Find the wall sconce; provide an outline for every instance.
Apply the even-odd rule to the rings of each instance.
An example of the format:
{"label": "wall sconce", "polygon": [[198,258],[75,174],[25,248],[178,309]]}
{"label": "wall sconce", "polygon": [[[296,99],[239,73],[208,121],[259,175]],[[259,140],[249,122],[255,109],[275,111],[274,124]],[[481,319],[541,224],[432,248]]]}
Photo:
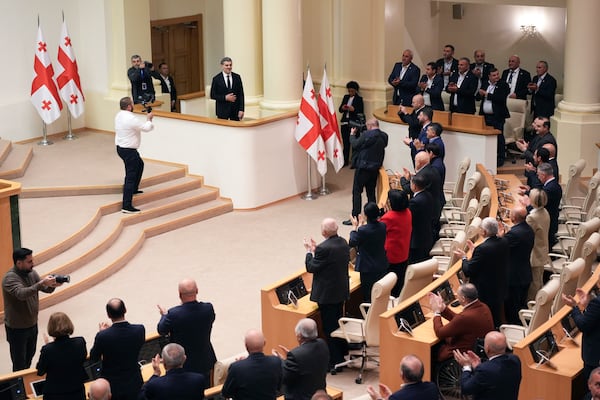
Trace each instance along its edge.
{"label": "wall sconce", "polygon": [[537,32],[536,27],[535,25],[522,25],[521,24],[520,29],[523,33],[524,36],[531,37],[536,36]]}

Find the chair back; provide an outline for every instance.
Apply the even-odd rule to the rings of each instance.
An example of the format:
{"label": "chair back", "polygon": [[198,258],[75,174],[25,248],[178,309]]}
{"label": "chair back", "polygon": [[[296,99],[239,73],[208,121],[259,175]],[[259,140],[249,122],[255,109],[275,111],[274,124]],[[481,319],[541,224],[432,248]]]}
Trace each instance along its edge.
{"label": "chair back", "polygon": [[550,280],[536,293],[535,301],[534,312],[528,328],[527,334],[533,331],[548,320],[551,315],[551,311],[554,299],[558,292],[560,285],[560,279],[555,278]]}
{"label": "chair back", "polygon": [[480,172],[476,171],[467,180],[466,189],[461,206],[461,211],[465,211],[469,203],[472,198],[477,198],[477,193],[480,181],[482,180],[482,176]]}
{"label": "chair back", "polygon": [[465,157],[459,164],[457,170],[457,179],[453,188],[452,194],[452,198],[462,198],[464,195],[464,186],[467,172],[471,165],[471,161],[469,157]]}
{"label": "chair back", "polygon": [[450,257],[448,264],[448,268],[455,264],[458,260],[459,257],[455,253],[456,250],[465,250],[467,238],[467,234],[463,231],[459,231],[453,239],[451,244],[449,257]]}
{"label": "chair back", "polygon": [[578,228],[576,234],[576,239],[572,249],[569,256],[569,260],[572,261],[582,256],[583,246],[586,240],[588,240],[592,233],[596,232],[600,230],[600,217],[595,217],[587,221],[581,223]]}
{"label": "chair back", "polygon": [[582,258],[577,258],[574,262],[564,265],[561,271],[559,280],[560,284],[558,292],[554,299],[551,311],[551,315],[554,315],[563,305],[561,294],[570,295],[574,295],[578,284],[578,280],[585,268],[585,260]]}
{"label": "chair back", "polygon": [[511,116],[505,120],[503,131],[503,136],[504,134],[506,144],[514,143],[519,139],[523,139],[523,134],[527,112],[527,100],[507,98],[507,107]]}
{"label": "chair back", "polygon": [[489,187],[484,187],[481,191],[479,199],[479,203],[477,211],[475,216],[489,216],[489,210],[491,199],[491,191]]}
{"label": "chair back", "polygon": [[563,204],[571,204],[570,198],[583,195],[582,191],[580,187],[581,182],[581,174],[584,169],[586,165],[586,161],[584,159],[580,159],[573,164],[569,166],[568,176],[568,180],[565,189],[563,193]]}
{"label": "chair back", "polygon": [[405,275],[405,281],[401,292],[398,298],[398,302],[402,302],[404,300],[420,291],[427,285],[433,281],[433,275],[438,271],[438,261],[435,259],[430,259],[417,263],[408,265]]}
{"label": "chair back", "polygon": [[583,270],[579,276],[577,287],[581,287],[588,281],[592,274],[592,267],[597,258],[597,252],[600,245],[600,233],[595,232],[584,242],[582,253],[582,257],[585,261],[585,265]]}
{"label": "chair back", "polygon": [[475,243],[478,239],[479,233],[479,229],[481,225],[482,221],[482,217],[476,216],[469,225],[467,231],[467,239],[470,240]]}
{"label": "chair back", "polygon": [[365,339],[367,343],[367,346],[379,346],[380,329],[379,328],[380,315],[386,311],[387,311],[389,299],[391,291],[397,280],[397,274],[390,272],[373,285],[371,295],[371,305],[368,310],[365,320]]}
{"label": "chair back", "polygon": [[582,212],[589,213],[590,210],[593,204],[597,204],[598,190],[598,186],[600,182],[600,171],[597,171],[592,177],[588,183],[588,191],[582,205]]}

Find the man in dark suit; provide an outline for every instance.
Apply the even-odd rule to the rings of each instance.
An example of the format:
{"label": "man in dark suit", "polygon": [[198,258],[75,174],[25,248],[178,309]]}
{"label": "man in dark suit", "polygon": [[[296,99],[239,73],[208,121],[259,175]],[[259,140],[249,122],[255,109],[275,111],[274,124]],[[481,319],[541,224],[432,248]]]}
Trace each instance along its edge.
{"label": "man in dark suit", "polygon": [[418,85],[421,92],[424,98],[424,103],[429,106],[434,110],[444,111],[445,109],[441,94],[444,89],[444,81],[442,76],[437,73],[437,65],[433,62],[429,62],[425,68],[425,74],[422,75]]}
{"label": "man in dark suit", "polygon": [[[532,273],[530,260],[532,251],[534,244],[535,235],[533,229],[526,223],[527,211],[522,205],[517,205],[511,211],[511,219],[513,226],[503,235],[508,242],[510,251],[508,275],[508,295],[504,302],[505,315],[507,323],[512,324],[520,324],[520,320],[518,315],[519,309],[527,309],[527,296],[529,287],[532,280]],[[502,235],[504,228],[502,223],[500,231],[500,235]]]}
{"label": "man in dark suit", "polygon": [[458,70],[458,60],[453,57],[455,49],[453,45],[448,44],[443,47],[443,57],[436,61],[437,69],[437,73],[443,77],[444,85],[444,90],[449,82],[449,77]]}
{"label": "man in dark suit", "polygon": [[535,134],[529,142],[525,142],[523,139],[519,139],[516,143],[517,146],[523,153],[522,157],[526,159],[526,163],[533,163],[533,155],[536,150],[544,145],[544,144],[549,143],[553,144],[555,152],[554,157],[556,157],[557,145],[555,138],[550,131],[551,125],[549,118],[545,117],[537,117],[532,123],[532,127],[535,132]]}
{"label": "man in dark suit", "polygon": [[325,218],[321,224],[321,233],[325,240],[317,246],[314,239],[304,240],[304,245],[306,252],[305,264],[307,272],[314,274],[310,299],[318,304],[322,322],[323,332],[328,345],[330,354],[329,367],[333,368],[336,364],[344,361],[344,356],[347,351],[347,342],[338,338],[333,338],[329,335],[338,327],[338,319],[343,316],[343,304],[349,297],[349,279],[348,275],[349,253],[350,249],[346,240],[338,235],[338,226],[335,220],[331,218]]}
{"label": "man in dark suit", "polygon": [[318,331],[316,323],[313,319],[305,318],[299,321],[295,327],[295,331],[299,346],[291,350],[289,350],[283,346],[279,345],[287,354],[286,358],[283,362],[283,392],[286,400],[310,400],[313,394],[318,390],[326,390],[326,376],[328,371],[329,359],[329,351],[326,343],[322,339],[318,338]]}
{"label": "man in dark suit", "polygon": [[588,384],[588,389],[590,392],[588,396],[584,398],[587,400],[600,400],[600,367],[596,367],[590,374],[587,384]]}
{"label": "man in dark suit", "polygon": [[473,400],[517,400],[521,378],[521,362],[517,356],[506,353],[506,337],[501,332],[493,331],[485,335],[484,348],[489,361],[481,362],[480,358],[474,352],[470,351],[463,353],[457,350],[454,351],[454,356],[457,362],[462,366],[463,370],[460,380],[461,388],[461,395],[471,395]]}
{"label": "man in dark suit", "polygon": [[412,137],[411,129],[410,127],[412,123],[415,129],[417,126],[413,121],[409,122],[409,134],[410,136],[403,139],[404,144],[410,147],[412,163],[415,167],[415,158],[417,153],[424,150],[424,147],[429,143],[427,132],[429,126],[430,126],[433,115],[433,108],[426,106],[420,109],[419,113],[415,114],[416,121],[419,125],[419,130],[416,137]]}
{"label": "man in dark suit", "polygon": [[245,345],[246,349],[249,354],[247,358],[235,362],[230,366],[226,380],[223,385],[221,393],[223,397],[238,400],[275,400],[278,396],[282,380],[282,364],[280,358],[275,356],[268,356],[263,353],[265,342],[264,336],[260,331],[250,330],[245,334]]}
{"label": "man in dark suit", "polygon": [[191,279],[183,279],[178,286],[179,296],[182,304],[172,308],[167,311],[163,306],[158,306],[161,316],[157,329],[158,333],[162,335],[169,335],[171,343],[178,343],[186,349],[187,355],[184,370],[200,373],[207,379],[206,385],[208,388],[210,372],[216,361],[216,356],[210,338],[215,316],[214,308],[211,303],[197,301],[198,288],[196,282]]}
{"label": "man in dark suit", "polygon": [[[563,302],[572,308],[571,314],[577,327],[582,333],[581,355],[584,365],[583,374],[583,378],[587,379],[593,369],[597,367],[600,363],[600,297],[596,297],[592,298],[587,292],[580,288],[576,288],[577,301],[572,295],[562,295]],[[583,309],[582,313],[579,307]]]}
{"label": "man in dark suit", "polygon": [[143,382],[140,367],[138,363],[138,356],[141,348],[145,341],[145,329],[143,325],[131,324],[125,320],[126,307],[122,299],[112,298],[106,305],[107,316],[113,321],[111,326],[104,322],[100,323],[100,330],[96,335],[93,347],[90,352],[90,361],[95,362],[102,360],[102,376],[110,382],[113,400],[136,400]]}
{"label": "man in dark suit", "polygon": [[[494,324],[491,312],[485,304],[478,300],[478,293],[476,288],[472,283],[461,284],[457,291],[457,299],[464,308],[460,313],[456,313],[446,306],[445,302],[439,294],[433,293],[429,293],[429,300],[431,308],[434,313],[433,325],[435,334],[442,342],[437,355],[438,363],[453,357],[453,350],[467,351],[471,350],[475,347],[478,338],[483,338],[486,334],[494,329]],[[442,321],[442,317],[449,322],[444,325]]]}
{"label": "man in dark suit", "polygon": [[133,55],[131,58],[131,62],[132,66],[128,69],[127,73],[132,87],[132,97],[134,104],[139,104],[145,102],[153,102],[155,99],[155,92],[152,79],[152,63],[144,62],[139,55]]}
{"label": "man in dark suit", "polygon": [[469,114],[475,114],[475,96],[477,89],[477,85],[478,81],[475,75],[472,74],[469,69],[470,65],[470,60],[463,56],[458,63],[458,70],[450,76],[446,91],[451,94],[450,101],[450,111],[455,112]]}
{"label": "man in dark suit", "polygon": [[532,81],[528,85],[528,90],[532,95],[531,104],[531,108],[534,118],[541,117],[549,118],[554,114],[555,104],[555,96],[557,85],[556,79],[548,73],[548,63],[545,61],[538,61],[536,68],[537,75],[533,77]]}
{"label": "man in dark suit", "polygon": [[[185,371],[183,367],[186,357],[184,348],[180,344],[170,343],[165,346],[162,351],[162,358],[157,354],[152,360],[152,365],[154,373],[142,388],[140,395],[140,400],[168,400],[172,399],[185,400],[190,400],[203,399],[205,386],[205,377],[201,374],[193,372]],[[161,376],[160,364],[162,360],[166,372],[165,376]]]}
{"label": "man in dark suit", "polygon": [[407,106],[400,105],[398,109],[398,116],[404,123],[408,124],[408,128],[409,136],[412,140],[418,138],[420,132],[422,127],[421,123],[418,119],[418,115],[425,107],[423,95],[417,94],[412,97],[412,111],[408,112]]}
{"label": "man in dark suit", "polygon": [[500,166],[504,164],[506,150],[505,148],[504,127],[505,119],[510,117],[507,105],[507,98],[509,91],[508,84],[500,79],[500,73],[496,68],[492,68],[488,76],[488,79],[483,81],[478,93],[482,101],[481,101],[479,114],[484,116],[485,122],[487,126],[491,126],[501,132],[497,136],[497,165]]}
{"label": "man in dark suit", "polygon": [[538,178],[543,185],[542,189],[547,195],[548,201],[545,207],[550,216],[550,228],[548,234],[549,246],[550,250],[557,241],[556,234],[558,230],[558,221],[560,209],[560,204],[562,197],[562,188],[553,173],[553,169],[551,165],[547,163],[542,163],[537,168],[537,174]]}
{"label": "man in dark suit", "polygon": [[153,71],[152,76],[156,79],[160,81],[161,85],[161,91],[163,94],[170,93],[170,107],[172,112],[176,112],[176,107],[177,93],[173,77],[169,73],[169,66],[163,62],[158,65],[158,72]]}
{"label": "man in dark suit", "polygon": [[438,389],[435,383],[431,382],[423,382],[424,368],[422,361],[416,355],[407,355],[402,358],[400,368],[400,375],[403,382],[401,389],[393,393],[387,385],[380,383],[378,392],[371,386],[367,387],[367,391],[372,400],[437,400],[441,399]]}
{"label": "man in dark suit", "polygon": [[364,118],[364,105],[362,97],[358,94],[359,88],[358,82],[354,81],[349,81],[346,85],[348,92],[343,98],[338,111],[341,112],[340,127],[343,143],[344,166],[347,166],[350,162],[350,129],[351,131],[350,121],[357,121],[361,118]]}
{"label": "man in dark suit", "polygon": [[394,67],[388,78],[388,83],[393,86],[393,105],[403,105],[407,106],[411,104],[412,98],[419,91],[417,86],[420,76],[420,68],[412,63],[413,55],[412,50],[406,49],[402,54],[402,63],[395,63]]}
{"label": "man in dark suit", "polygon": [[427,184],[426,178],[422,175],[415,174],[411,179],[410,187],[413,194],[409,202],[409,206],[412,216],[412,231],[410,243],[408,264],[412,264],[423,261],[430,258],[429,253],[434,243],[433,238],[434,202],[430,193],[426,190]]}
{"label": "man in dark suit", "polygon": [[520,58],[516,55],[509,56],[508,65],[509,68],[504,70],[502,73],[501,80],[507,82],[509,89],[509,97],[526,100],[527,98],[528,90],[527,86],[531,81],[531,76],[529,72],[520,68]]}
{"label": "man in dark suit", "polygon": [[509,246],[506,239],[498,236],[498,223],[493,217],[485,217],[481,224],[481,229],[484,240],[481,244],[475,247],[472,241],[467,241],[467,245],[472,253],[471,259],[467,259],[466,253],[461,249],[456,250],[455,254],[462,257],[462,271],[478,289],[479,299],[487,305],[492,313],[495,327],[499,327],[502,322],[502,306],[508,290],[508,268]]}
{"label": "man in dark suit", "polygon": [[245,103],[243,86],[241,78],[239,74],[232,72],[232,60],[228,56],[221,59],[222,72],[214,76],[212,80],[210,98],[216,101],[216,114],[219,119],[226,119],[238,121],[242,119],[244,115]]}
{"label": "man in dark suit", "polygon": [[[494,64],[486,62],[485,57],[485,51],[481,49],[474,50],[474,61],[476,62],[470,64],[470,69],[473,74],[477,77],[478,81],[478,89],[480,89],[483,83],[487,80],[492,69],[495,68]],[[478,100],[481,98],[478,94],[475,99]]]}

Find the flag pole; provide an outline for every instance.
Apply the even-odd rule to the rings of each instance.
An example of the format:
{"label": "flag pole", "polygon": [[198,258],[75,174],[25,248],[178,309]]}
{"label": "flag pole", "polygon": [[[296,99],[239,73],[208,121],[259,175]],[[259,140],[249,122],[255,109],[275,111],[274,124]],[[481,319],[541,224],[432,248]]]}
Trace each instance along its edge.
{"label": "flag pole", "polygon": [[46,146],[54,144],[53,143],[53,142],[47,139],[47,125],[45,122],[41,122],[43,123],[43,139],[39,142],[37,144],[42,146]]}
{"label": "flag pole", "polygon": [[322,175],[321,178],[321,188],[319,192],[320,195],[324,196],[330,194],[330,192],[328,188],[326,186],[326,182],[325,175]]}
{"label": "flag pole", "polygon": [[311,184],[311,158],[309,154],[307,152],[307,182],[308,186],[307,193],[300,197],[304,200],[315,200],[317,197],[313,194]]}
{"label": "flag pole", "polygon": [[71,113],[69,108],[67,106],[67,112],[68,118],[67,116],[68,126],[68,134],[62,138],[65,140],[73,140],[77,139],[77,136],[72,133],[71,117]]}

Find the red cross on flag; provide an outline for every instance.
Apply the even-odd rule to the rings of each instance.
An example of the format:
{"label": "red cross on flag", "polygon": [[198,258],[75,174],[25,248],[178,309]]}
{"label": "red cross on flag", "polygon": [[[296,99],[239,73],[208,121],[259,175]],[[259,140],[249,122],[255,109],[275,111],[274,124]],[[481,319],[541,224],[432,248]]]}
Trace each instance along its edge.
{"label": "red cross on flag", "polygon": [[58,62],[56,73],[56,80],[61,97],[67,105],[70,112],[74,118],[78,118],[84,111],[84,96],[81,87],[80,78],[78,72],[78,68],[74,51],[72,47],[71,39],[68,33],[66,22],[63,20],[57,58]]}
{"label": "red cross on flag", "polygon": [[317,168],[320,174],[324,176],[327,171],[326,152],[322,136],[316,97],[310,72],[308,69],[308,73],[304,88],[298,116],[297,124],[295,132],[295,137],[298,142],[317,163]]}
{"label": "red cross on flag", "polygon": [[49,124],[59,118],[62,109],[62,105],[54,78],[54,71],[48,53],[47,44],[43,38],[41,27],[38,25],[37,39],[35,45],[34,70],[31,92],[31,101],[45,123]]}
{"label": "red cross on flag", "polygon": [[344,162],[343,147],[332,97],[331,90],[326,73],[325,68],[320,88],[318,103],[318,107],[320,116],[320,123],[327,156],[333,165],[337,173],[343,166]]}

